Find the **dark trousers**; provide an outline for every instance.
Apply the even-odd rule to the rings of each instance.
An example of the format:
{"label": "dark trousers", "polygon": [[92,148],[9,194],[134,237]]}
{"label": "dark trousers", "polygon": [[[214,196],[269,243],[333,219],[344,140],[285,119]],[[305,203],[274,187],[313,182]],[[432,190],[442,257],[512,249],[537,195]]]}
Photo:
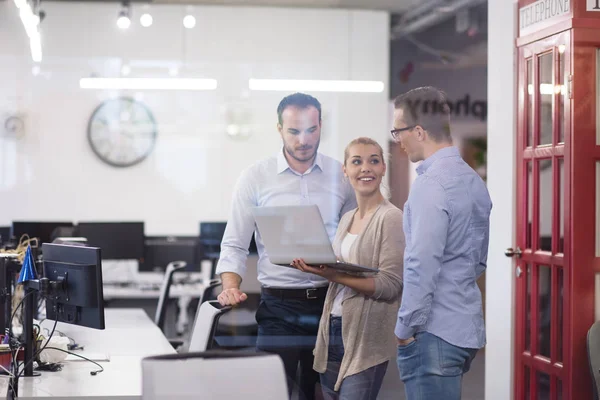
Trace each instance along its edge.
{"label": "dark trousers", "polygon": [[307,400],[315,399],[319,375],[313,369],[314,356],[313,352],[324,302],[324,297],[317,299],[283,299],[263,293],[256,315],[258,327],[257,350],[274,353],[280,356],[284,364],[290,397],[293,389],[297,388],[300,394],[300,399]]}

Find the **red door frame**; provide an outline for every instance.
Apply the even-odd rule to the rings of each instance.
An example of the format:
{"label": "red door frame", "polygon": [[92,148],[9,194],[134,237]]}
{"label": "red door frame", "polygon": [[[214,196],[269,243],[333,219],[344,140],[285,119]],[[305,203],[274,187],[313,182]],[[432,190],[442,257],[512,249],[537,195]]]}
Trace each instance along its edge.
{"label": "red door frame", "polygon": [[569,327],[568,336],[572,344],[571,349],[572,353],[570,358],[573,364],[569,371],[569,378],[573,386],[573,398],[592,398],[591,378],[588,366],[586,344],[587,332],[594,322],[595,274],[600,272],[600,264],[595,256],[596,218],[600,217],[595,212],[596,196],[596,161],[600,161],[600,150],[596,142],[596,99],[600,93],[596,93],[596,80],[597,72],[596,62],[597,52],[600,47],[600,18],[594,21],[596,29],[575,26],[572,31],[572,41],[573,55],[571,68],[573,72],[573,88],[571,138],[573,161],[571,167],[571,200],[572,248],[571,261],[573,268],[571,289],[574,294],[570,312],[574,317]]}

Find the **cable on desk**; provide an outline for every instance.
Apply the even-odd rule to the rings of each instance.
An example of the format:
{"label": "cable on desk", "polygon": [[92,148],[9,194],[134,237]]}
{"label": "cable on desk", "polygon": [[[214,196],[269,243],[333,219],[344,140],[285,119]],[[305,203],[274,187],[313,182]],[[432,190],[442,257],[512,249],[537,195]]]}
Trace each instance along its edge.
{"label": "cable on desk", "polygon": [[17,375],[17,379],[22,376],[22,375],[27,367],[28,367],[30,363],[34,362],[34,361],[44,349],[48,346],[49,342],[53,335],[57,325],[58,321],[58,319],[56,319],[52,330],[44,346],[36,352],[35,353],[30,361],[23,368]]}
{"label": "cable on desk", "polygon": [[94,364],[100,368],[100,370],[90,371],[90,375],[94,376],[104,371],[104,368],[98,363],[90,359],[76,353],[58,348],[54,347],[47,347],[47,349],[57,350],[78,357]]}

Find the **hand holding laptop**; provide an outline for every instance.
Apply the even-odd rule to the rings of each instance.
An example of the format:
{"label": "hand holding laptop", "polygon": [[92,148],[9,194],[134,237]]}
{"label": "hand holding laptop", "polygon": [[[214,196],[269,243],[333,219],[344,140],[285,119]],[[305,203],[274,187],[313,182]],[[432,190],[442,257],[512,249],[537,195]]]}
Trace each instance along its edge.
{"label": "hand holding laptop", "polygon": [[315,266],[310,266],[305,263],[303,259],[294,259],[291,264],[293,266],[299,270],[303,272],[310,273],[320,276],[326,279],[331,281],[339,272],[332,268],[330,268],[325,265],[321,265],[317,267]]}

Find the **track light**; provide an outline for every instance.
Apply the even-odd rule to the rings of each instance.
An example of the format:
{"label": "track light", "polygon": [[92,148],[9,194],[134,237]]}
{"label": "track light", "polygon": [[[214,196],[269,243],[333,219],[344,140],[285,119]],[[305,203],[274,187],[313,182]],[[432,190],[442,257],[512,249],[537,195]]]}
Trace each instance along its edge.
{"label": "track light", "polygon": [[186,15],[183,20],[183,24],[185,28],[190,29],[194,28],[196,24],[196,20],[194,16],[192,15]]}
{"label": "track light", "polygon": [[121,10],[119,12],[117,22],[117,26],[121,29],[127,29],[131,26],[130,13],[129,4],[127,3],[123,3],[122,6]]}
{"label": "track light", "polygon": [[149,27],[151,26],[153,22],[153,17],[148,13],[144,13],[140,18],[140,24],[144,27]]}

